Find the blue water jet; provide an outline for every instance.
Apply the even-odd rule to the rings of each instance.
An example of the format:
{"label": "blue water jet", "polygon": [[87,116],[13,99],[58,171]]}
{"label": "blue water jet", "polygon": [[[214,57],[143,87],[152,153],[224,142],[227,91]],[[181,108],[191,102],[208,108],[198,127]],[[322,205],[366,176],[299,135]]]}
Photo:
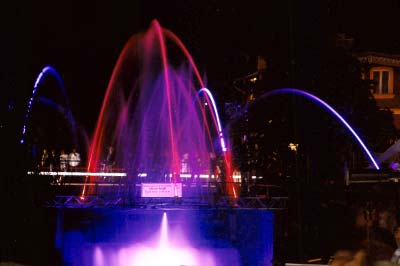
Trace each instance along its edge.
{"label": "blue water jet", "polygon": [[79,123],[75,121],[69,108],[66,108],[59,104],[48,98],[39,96],[36,101],[41,104],[51,107],[59,113],[63,115],[65,119],[70,123],[68,124],[72,127],[71,130],[73,131],[74,137],[74,144],[78,143],[77,142],[77,133],[80,133],[79,137],[81,137],[84,142],[85,151],[89,149],[89,136],[80,123]]}
{"label": "blue water jet", "polygon": [[72,114],[68,99],[64,85],[61,77],[54,67],[50,66],[45,66],[42,70],[36,79],[32,92],[32,94],[29,100],[27,108],[24,119],[22,130],[22,136],[19,144],[24,144],[26,136],[27,130],[27,123],[29,119],[30,114],[38,89],[47,76],[50,75],[54,77],[57,81],[60,88],[63,94],[66,106],[66,108],[64,112],[67,117],[67,120],[71,123],[71,127],[74,135],[74,140],[76,143],[76,130],[75,121]]}
{"label": "blue water jet", "polygon": [[368,157],[370,161],[378,171],[380,168],[373,156],[367,147],[362,140],[355,131],[349,124],[337,111],[324,101],[316,96],[303,90],[290,88],[284,88],[280,89],[273,90],[264,94],[260,97],[261,99],[270,96],[278,94],[294,94],[302,96],[313,101],[317,103],[333,114],[352,134],[356,139]]}
{"label": "blue water jet", "polygon": [[214,113],[218,128],[218,135],[220,142],[221,148],[223,152],[226,152],[227,150],[224,137],[223,135],[222,128],[218,111],[215,100],[210,90],[206,88],[201,88],[197,93],[197,95],[200,95],[200,93],[205,93],[211,102],[212,106],[212,109]]}

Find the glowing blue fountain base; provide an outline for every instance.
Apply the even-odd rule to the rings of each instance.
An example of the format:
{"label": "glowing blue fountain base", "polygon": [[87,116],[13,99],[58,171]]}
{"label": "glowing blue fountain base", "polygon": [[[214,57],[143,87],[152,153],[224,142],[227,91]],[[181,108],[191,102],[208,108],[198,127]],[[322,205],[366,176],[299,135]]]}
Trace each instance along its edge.
{"label": "glowing blue fountain base", "polygon": [[[249,209],[203,209],[180,210],[124,209],[98,208],[94,209],[59,209],[56,238],[56,246],[61,252],[64,265],[83,265],[87,266],[120,265],[198,265],[219,266],[272,265],[273,253],[273,224],[274,216],[272,211]],[[161,226],[164,212],[168,220],[164,222],[165,229]],[[163,244],[159,243],[164,236]]]}

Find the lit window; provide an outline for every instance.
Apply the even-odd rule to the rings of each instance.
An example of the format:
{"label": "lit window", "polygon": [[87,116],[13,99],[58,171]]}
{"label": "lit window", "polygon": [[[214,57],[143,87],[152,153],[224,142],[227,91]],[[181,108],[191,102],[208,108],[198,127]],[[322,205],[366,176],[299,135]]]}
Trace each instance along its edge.
{"label": "lit window", "polygon": [[374,94],[377,95],[392,95],[393,93],[393,72],[392,68],[386,67],[375,67],[371,69],[370,74],[370,79],[374,81]]}

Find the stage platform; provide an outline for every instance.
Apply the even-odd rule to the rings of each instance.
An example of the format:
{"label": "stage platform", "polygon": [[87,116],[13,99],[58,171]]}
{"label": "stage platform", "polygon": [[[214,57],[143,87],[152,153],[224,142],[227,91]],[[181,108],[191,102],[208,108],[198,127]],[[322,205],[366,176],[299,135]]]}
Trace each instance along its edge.
{"label": "stage platform", "polygon": [[[131,178],[123,172],[106,173],[68,172],[28,172],[26,181],[31,185],[36,205],[40,205],[41,214],[46,224],[39,235],[47,235],[50,254],[57,254],[56,258],[48,259],[56,265],[82,265],[86,266],[121,265],[188,265],[233,266],[259,265],[272,266],[274,250],[275,213],[288,208],[288,197],[279,186],[260,184],[229,183],[210,178],[193,178],[181,179],[175,183],[146,179],[146,176]],[[226,192],[229,185],[234,186],[238,197],[233,197]],[[91,187],[94,193],[82,195],[83,187]],[[40,250],[37,254],[47,255],[45,250]]]}

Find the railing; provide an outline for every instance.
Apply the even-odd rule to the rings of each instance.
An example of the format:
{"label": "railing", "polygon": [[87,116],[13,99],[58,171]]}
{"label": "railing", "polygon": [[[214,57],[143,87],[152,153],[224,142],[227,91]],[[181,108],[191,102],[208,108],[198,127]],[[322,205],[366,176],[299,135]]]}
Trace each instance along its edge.
{"label": "railing", "polygon": [[400,183],[400,172],[391,170],[390,169],[382,170],[366,169],[361,170],[351,170],[346,173],[345,181],[346,185],[359,184],[366,184],[387,183]]}
{"label": "railing", "polygon": [[[80,208],[91,207],[130,206],[140,208],[201,208],[206,207],[233,208],[286,209],[288,198],[284,190],[280,187],[275,185],[259,184],[254,184],[246,185],[242,183],[234,182],[224,182],[210,176],[207,178],[183,178],[178,182],[181,186],[181,197],[144,197],[142,193],[143,185],[153,184],[144,177],[138,174],[133,177],[124,172],[67,172],[31,171],[27,173],[31,178],[33,182],[40,180],[42,187],[39,191],[47,190],[48,196],[41,199],[47,207],[76,207]],[[229,197],[226,192],[227,186],[234,186],[237,191],[237,198]],[[82,195],[83,187],[92,187],[90,195]],[[172,184],[167,180],[169,182],[164,182],[159,184]]]}

